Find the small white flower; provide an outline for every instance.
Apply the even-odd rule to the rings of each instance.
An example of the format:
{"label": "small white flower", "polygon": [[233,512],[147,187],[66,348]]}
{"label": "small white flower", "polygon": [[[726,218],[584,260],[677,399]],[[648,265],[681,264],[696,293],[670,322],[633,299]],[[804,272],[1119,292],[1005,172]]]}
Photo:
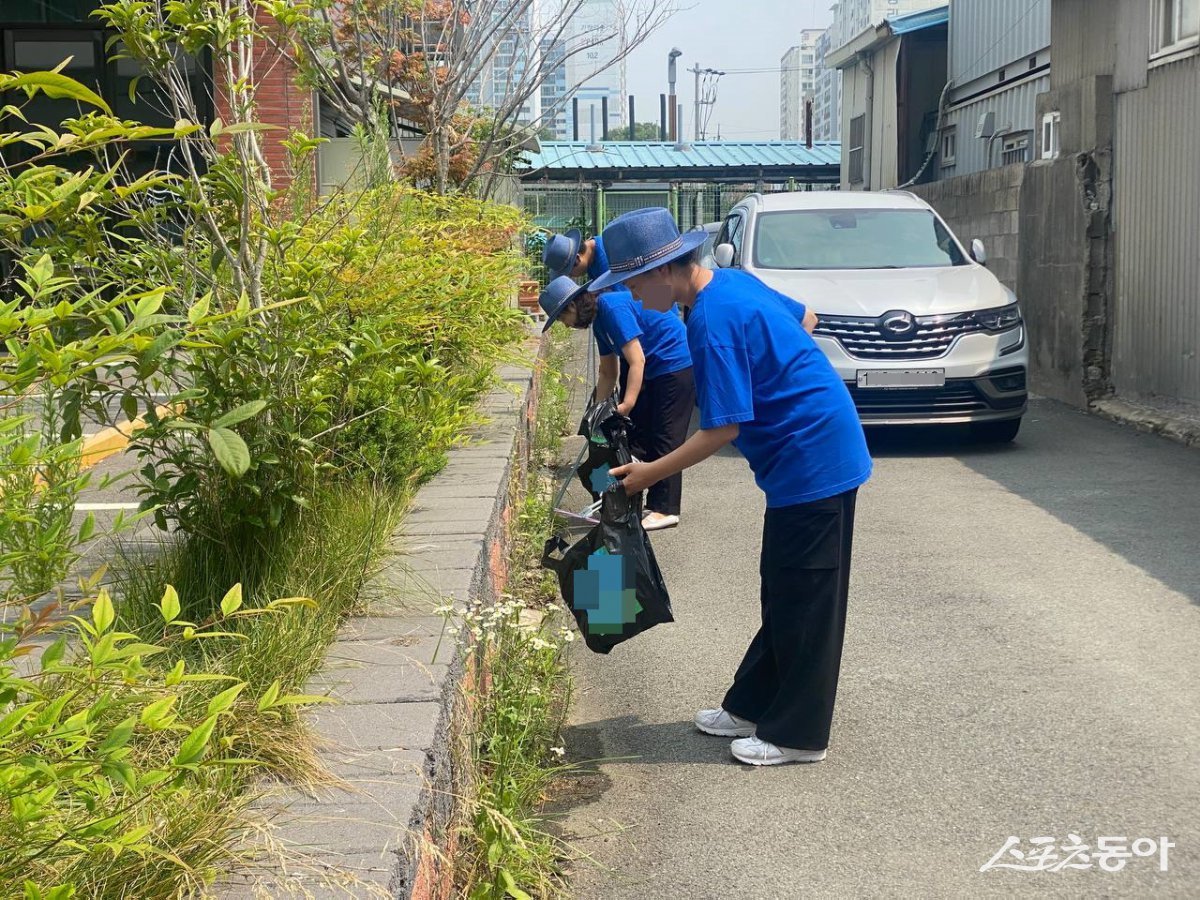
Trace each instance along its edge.
{"label": "small white flower", "polygon": [[565,747],[553,747],[549,749],[556,756],[560,759],[564,757],[565,753]]}
{"label": "small white flower", "polygon": [[576,638],[575,633],[569,629],[565,629],[563,635],[564,641],[568,642],[573,642]]}

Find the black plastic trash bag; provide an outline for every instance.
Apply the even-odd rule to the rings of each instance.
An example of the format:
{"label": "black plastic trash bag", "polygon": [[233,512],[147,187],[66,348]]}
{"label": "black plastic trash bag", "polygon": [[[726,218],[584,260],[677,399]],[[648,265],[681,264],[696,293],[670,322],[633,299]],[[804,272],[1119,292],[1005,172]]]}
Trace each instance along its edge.
{"label": "black plastic trash bag", "polygon": [[630,450],[629,434],[632,424],[628,418],[616,412],[616,398],[614,394],[607,400],[590,405],[580,424],[579,433],[587,439],[586,456],[576,471],[582,485],[591,495],[593,500],[599,500],[603,493],[616,485],[617,480],[609,474],[611,469],[627,464],[633,460]]}
{"label": "black plastic trash bag", "polygon": [[599,523],[573,546],[560,536],[546,542],[542,564],[557,575],[563,599],[573,615],[588,648],[595,652],[607,654],[618,644],[658,624],[674,622],[668,592],[648,538],[641,524],[642,507],[641,496],[629,497],[621,487],[603,493]]}
{"label": "black plastic trash bag", "polygon": [[603,400],[598,401],[594,400],[590,401],[584,413],[577,433],[590,441],[594,438],[599,441],[603,441],[603,436],[600,430],[600,425],[611,417],[617,414],[617,407],[619,402],[615,391]]}

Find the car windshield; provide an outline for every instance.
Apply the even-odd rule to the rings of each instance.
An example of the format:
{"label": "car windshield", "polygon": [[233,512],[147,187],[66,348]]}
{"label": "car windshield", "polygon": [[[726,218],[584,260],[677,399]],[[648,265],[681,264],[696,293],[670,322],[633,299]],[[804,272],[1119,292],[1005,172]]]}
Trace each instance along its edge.
{"label": "car windshield", "polygon": [[767,269],[789,269],[858,270],[940,267],[967,265],[967,261],[956,241],[933,213],[923,210],[861,209],[831,209],[787,211],[764,213],[758,219],[754,242],[754,262],[756,267]]}

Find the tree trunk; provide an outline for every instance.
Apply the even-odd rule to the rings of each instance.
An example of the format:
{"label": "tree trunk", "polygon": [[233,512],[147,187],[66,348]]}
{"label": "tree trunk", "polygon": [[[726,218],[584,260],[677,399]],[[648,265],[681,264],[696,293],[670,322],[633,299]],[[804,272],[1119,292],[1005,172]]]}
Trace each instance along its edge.
{"label": "tree trunk", "polygon": [[448,125],[436,125],[434,145],[437,173],[437,192],[444,195],[448,193],[451,145]]}

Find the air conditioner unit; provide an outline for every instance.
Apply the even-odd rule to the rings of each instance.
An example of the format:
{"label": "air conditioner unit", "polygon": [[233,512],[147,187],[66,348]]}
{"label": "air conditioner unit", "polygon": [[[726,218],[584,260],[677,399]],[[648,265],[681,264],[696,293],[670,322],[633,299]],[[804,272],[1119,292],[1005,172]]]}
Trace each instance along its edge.
{"label": "air conditioner unit", "polygon": [[977,128],[975,137],[981,139],[990,138],[994,136],[996,132],[996,128],[995,124],[996,118],[994,111],[990,111],[981,115]]}

